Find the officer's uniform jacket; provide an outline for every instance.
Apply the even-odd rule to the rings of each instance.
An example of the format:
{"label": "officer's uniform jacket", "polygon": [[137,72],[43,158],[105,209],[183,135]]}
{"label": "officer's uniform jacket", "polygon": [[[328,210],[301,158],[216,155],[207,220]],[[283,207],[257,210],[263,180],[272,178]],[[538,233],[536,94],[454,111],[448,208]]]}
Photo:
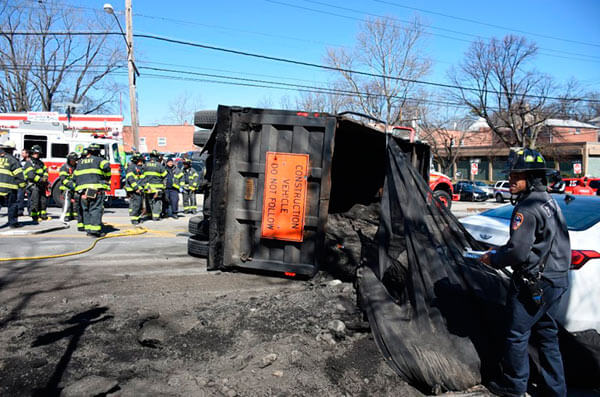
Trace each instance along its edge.
{"label": "officer's uniform jacket", "polygon": [[59,179],[58,181],[60,190],[71,190],[71,191],[75,190],[74,176],[75,166],[71,166],[68,162],[62,165],[59,171]]}
{"label": "officer's uniform jacket", "polygon": [[546,191],[534,191],[524,194],[513,210],[510,227],[510,238],[506,245],[499,248],[490,257],[491,265],[497,268],[511,266],[515,272],[525,271],[535,276],[539,273],[538,262],[547,256],[542,276],[550,280],[556,287],[567,287],[568,283],[567,274],[571,260],[571,252],[568,231],[564,217],[557,203]]}
{"label": "officer's uniform jacket", "polygon": [[136,191],[144,187],[141,185],[143,173],[142,170],[142,166],[139,166],[133,162],[131,162],[128,167],[126,171],[125,190],[129,192]]}
{"label": "officer's uniform jacket", "polygon": [[182,184],[182,189],[192,191],[197,191],[199,186],[200,178],[198,173],[195,169],[191,167],[187,170],[184,166],[183,171]]}
{"label": "officer's uniform jacket", "polygon": [[179,190],[181,182],[183,176],[183,172],[175,166],[171,167],[166,166],[166,170],[165,187],[167,189],[175,189]]}
{"label": "officer's uniform jacket", "polygon": [[105,190],[109,189],[108,181],[109,183],[111,175],[110,163],[101,157],[92,155],[92,156],[81,159],[77,163],[74,173],[75,191],[80,192],[86,189]]}
{"label": "officer's uniform jacket", "polygon": [[142,175],[143,181],[143,185],[147,192],[153,193],[165,190],[165,180],[167,172],[164,166],[156,159],[151,159],[145,163],[142,169],[144,174]]}
{"label": "officer's uniform jacket", "polygon": [[0,196],[6,196],[12,190],[17,190],[25,186],[23,171],[18,160],[10,154],[6,153],[0,159]]}
{"label": "officer's uniform jacket", "polygon": [[43,178],[46,182],[48,179],[48,173],[47,168],[43,162],[39,159],[31,157],[27,162],[25,166],[24,173],[25,179],[28,183],[39,184]]}

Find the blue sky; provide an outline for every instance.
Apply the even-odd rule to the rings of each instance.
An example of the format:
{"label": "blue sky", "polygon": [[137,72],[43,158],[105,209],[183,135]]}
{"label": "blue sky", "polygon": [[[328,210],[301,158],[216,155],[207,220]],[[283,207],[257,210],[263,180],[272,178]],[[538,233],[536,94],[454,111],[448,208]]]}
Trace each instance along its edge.
{"label": "blue sky", "polygon": [[[471,41],[477,38],[502,37],[509,33],[521,34],[536,42],[541,49],[534,66],[539,70],[554,76],[561,83],[573,77],[581,81],[590,89],[600,90],[600,0],[536,0],[472,1],[362,0],[259,0],[249,1],[133,0],[134,32],[164,36],[214,46],[322,64],[327,47],[353,47],[360,23],[368,14],[392,16],[404,21],[417,15],[429,26],[424,47],[433,61],[433,70],[425,79],[429,81],[446,82],[447,69],[460,62]],[[159,42],[142,38],[135,38],[136,62],[141,65],[264,80],[274,80],[307,85],[320,85],[334,76],[329,72],[197,48]],[[150,74],[161,73],[142,69],[138,84],[138,100],[141,125],[150,125],[169,122],[168,106],[179,96],[188,94],[205,109],[215,108],[219,104],[248,106],[279,105],[285,95],[295,104],[296,92],[193,81],[181,81],[155,78]],[[71,1],[75,4],[101,9],[105,1]],[[125,123],[129,122],[128,100],[124,93],[123,108]],[[123,10],[124,0],[111,2],[116,11]],[[118,76],[118,80],[127,85],[127,77]],[[188,76],[203,79],[207,77]]]}

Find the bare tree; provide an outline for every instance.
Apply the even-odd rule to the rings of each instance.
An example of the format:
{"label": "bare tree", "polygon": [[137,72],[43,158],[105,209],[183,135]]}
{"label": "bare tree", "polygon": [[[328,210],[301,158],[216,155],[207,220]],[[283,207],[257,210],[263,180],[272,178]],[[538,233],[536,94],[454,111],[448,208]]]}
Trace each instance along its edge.
{"label": "bare tree", "polygon": [[501,40],[494,38],[486,43],[480,40],[474,42],[468,50],[463,61],[456,70],[451,70],[449,75],[454,84],[463,88],[455,90],[455,98],[469,107],[473,115],[484,118],[496,136],[507,146],[520,146],[535,147],[537,138],[547,119],[553,117],[555,111],[547,97],[557,88],[551,78],[533,69],[528,69],[528,63],[534,59],[538,51],[537,46],[523,37],[508,35]]}
{"label": "bare tree", "polygon": [[[299,110],[322,113],[330,113],[335,114],[349,107],[350,97],[333,93],[319,92],[303,92],[296,99],[296,105]],[[335,89],[336,83],[334,83],[330,86]]]}
{"label": "bare tree", "polygon": [[[588,91],[578,80],[572,79],[567,82],[562,90],[565,94],[559,95],[559,100],[555,102],[554,107],[557,118],[566,119],[570,119],[585,122],[600,116],[600,91]],[[573,100],[573,98],[583,98],[595,100],[596,101]]]}
{"label": "bare tree", "polygon": [[468,127],[473,121],[470,117],[453,112],[449,108],[444,109],[430,106],[421,110],[421,114],[419,122],[419,138],[430,145],[432,155],[434,159],[440,166],[444,174],[451,174],[452,167],[460,156],[462,147],[468,135],[473,133],[468,131]]}
{"label": "bare tree", "polygon": [[[123,64],[125,48],[120,38],[106,35],[80,34],[80,31],[107,30],[113,21],[105,16],[95,19],[87,14],[84,18],[77,10],[58,0],[48,0],[34,5],[27,1],[14,1],[0,0],[1,17],[0,52],[0,111],[28,111],[32,110],[53,111],[57,102],[70,102],[82,104],[80,111],[88,113],[104,110],[118,97],[119,88],[108,76],[119,67]],[[17,34],[24,31],[32,33],[26,36]],[[53,34],[54,30],[68,34]]]}
{"label": "bare tree", "polygon": [[[337,86],[349,93],[348,104],[352,110],[363,113],[384,121],[389,125],[394,125],[404,118],[404,111],[407,106],[414,106],[414,98],[420,94],[414,81],[424,77],[430,70],[431,64],[421,47],[423,39],[424,27],[416,17],[410,24],[402,25],[393,18],[366,19],[362,26],[354,49],[350,51],[342,48],[328,50],[326,60],[329,65],[340,69],[341,79]],[[358,70],[384,77],[374,77],[359,75],[347,70]]]}
{"label": "bare tree", "polygon": [[200,95],[194,95],[185,90],[177,96],[169,103],[168,108],[169,114],[167,118],[169,122],[176,124],[193,123],[194,113],[198,110],[202,108],[202,101]]}

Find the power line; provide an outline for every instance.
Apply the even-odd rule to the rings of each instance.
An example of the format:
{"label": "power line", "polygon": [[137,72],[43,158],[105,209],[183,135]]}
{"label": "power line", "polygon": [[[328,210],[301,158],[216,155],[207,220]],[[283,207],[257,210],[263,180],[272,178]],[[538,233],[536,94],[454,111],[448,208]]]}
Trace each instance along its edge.
{"label": "power line", "polygon": [[397,7],[430,14],[441,16],[458,20],[495,28],[503,29],[520,33],[534,36],[556,40],[566,42],[580,44],[597,47],[600,47],[600,44],[590,43],[568,39],[548,35],[525,31],[494,24],[479,21],[463,17],[460,17],[442,13],[420,8],[403,5],[394,2],[382,0],[372,0],[372,1]]}
{"label": "power line", "polygon": [[[351,8],[331,4],[320,1],[308,0],[303,1],[337,9],[366,15],[378,18],[384,18],[388,20],[393,20],[404,23],[410,24],[413,22],[393,17],[375,14]],[[363,18],[358,18],[327,11],[297,5],[275,0],[264,0],[270,3],[276,4],[288,7],[300,9],[342,18],[364,22]],[[589,59],[575,58],[540,52],[539,54],[553,57],[593,62],[592,58],[600,61],[600,57],[586,54],[574,53],[561,50],[551,49],[539,47],[541,50],[567,54],[572,55],[591,58]],[[432,25],[428,28],[435,30],[468,36],[473,38],[490,40],[490,38],[475,34],[463,32],[445,28],[437,27]],[[471,43],[472,41],[442,34],[424,31],[425,34],[463,42]]]}
{"label": "power line", "polygon": [[[289,36],[276,35],[262,32],[231,28],[218,25],[211,25],[190,21],[135,13],[132,15],[144,18],[173,22],[205,27],[215,29],[228,30],[234,32],[259,35],[261,36],[312,43],[322,44],[339,47],[346,47],[344,46],[318,41],[308,40],[300,38]],[[574,53],[562,50],[539,47],[540,50],[554,52],[550,53],[540,51],[539,55],[576,61],[600,63],[600,57],[586,54]],[[285,6],[329,15],[363,22],[363,19],[296,5],[273,0],[264,0],[268,2]],[[410,21],[370,13],[354,9],[334,5],[318,1],[308,0],[303,0],[310,3],[318,4],[330,7],[362,14],[396,20],[400,22],[410,23]],[[53,8],[65,10],[77,9],[90,11],[96,14],[100,14],[104,12],[94,8],[70,5],[61,5],[55,4]],[[457,31],[449,29],[433,26],[429,26],[431,29],[453,33],[481,39],[489,40],[490,38],[475,34]],[[472,41],[437,33],[423,32],[429,35],[462,42],[470,43]],[[568,56],[557,55],[556,53],[560,53],[584,58],[575,58]],[[450,62],[437,59],[433,59],[437,62],[450,64]],[[23,6],[32,9],[38,8],[37,4],[34,6]],[[27,0],[35,3],[39,0]],[[8,6],[10,7],[17,8],[17,6]]]}
{"label": "power line", "polygon": [[[287,58],[277,57],[214,46],[154,35],[146,34],[134,34],[134,37],[143,38],[188,46],[256,58],[314,68],[347,73],[371,77],[402,81],[407,83],[427,85],[442,88],[456,89],[478,93],[482,91],[475,88],[443,83],[404,78],[396,76],[389,76],[373,73],[324,65],[303,61],[296,60]],[[484,90],[483,92],[490,94],[511,95],[531,98],[544,99],[567,101],[583,101],[593,103],[600,103],[600,100],[585,98],[577,98],[557,97],[529,94],[509,92],[511,93],[489,90]],[[46,35],[121,35],[117,32],[19,32],[8,32],[15,35],[23,35],[27,36]],[[6,34],[6,32],[0,31],[0,34]]]}

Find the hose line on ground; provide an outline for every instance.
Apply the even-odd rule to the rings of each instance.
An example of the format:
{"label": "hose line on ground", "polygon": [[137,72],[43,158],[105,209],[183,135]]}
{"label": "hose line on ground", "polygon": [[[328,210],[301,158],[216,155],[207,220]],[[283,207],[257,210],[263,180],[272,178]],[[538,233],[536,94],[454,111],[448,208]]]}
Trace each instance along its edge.
{"label": "hose line on ground", "polygon": [[29,257],[1,258],[0,257],[0,262],[4,262],[26,260],[38,260],[56,258],[78,255],[85,253],[93,249],[99,241],[110,238],[132,236],[147,233],[148,229],[141,227],[137,227],[137,228],[124,231],[119,233],[113,234],[109,234],[105,236],[95,239],[93,243],[88,247],[82,250],[60,254]]}

